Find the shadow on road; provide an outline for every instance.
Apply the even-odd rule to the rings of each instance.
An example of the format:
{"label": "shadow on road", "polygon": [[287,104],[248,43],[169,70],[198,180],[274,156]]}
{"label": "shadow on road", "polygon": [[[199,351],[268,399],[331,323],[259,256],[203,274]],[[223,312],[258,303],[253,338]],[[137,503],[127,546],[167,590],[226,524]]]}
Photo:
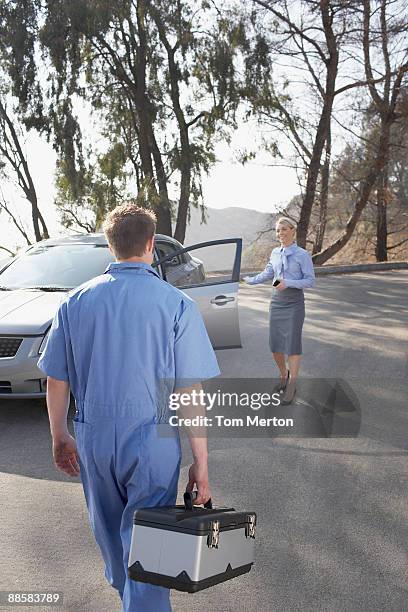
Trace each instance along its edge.
{"label": "shadow on road", "polygon": [[[335,380],[303,380],[299,385],[299,396],[293,404],[255,412],[244,408],[240,410],[245,421],[247,413],[251,416],[269,417],[273,416],[291,418],[294,423],[293,428],[279,433],[268,428],[249,427],[232,429],[221,427],[216,434],[214,427],[207,430],[211,440],[213,432],[216,437],[274,437],[278,435],[307,438],[354,437],[358,435],[361,421],[361,413],[358,401],[349,388]],[[69,482],[78,482],[78,479],[69,478],[55,468],[52,458],[48,418],[45,401],[15,400],[1,400],[0,405],[0,471],[38,479]],[[223,391],[229,388],[231,382],[233,391],[237,391],[240,384],[244,389],[248,390],[248,382],[243,379],[223,379]],[[68,422],[70,426],[75,408],[71,404]],[[208,383],[218,388],[220,380],[214,379]],[[251,380],[257,383],[257,391],[261,381]],[[264,380],[267,387],[271,381]],[[233,411],[237,417],[237,406]],[[220,414],[225,414],[222,406]]]}
{"label": "shadow on road", "polygon": [[[7,473],[41,479],[68,482],[79,482],[79,479],[66,476],[55,468],[52,458],[51,449],[51,439],[45,400],[2,400],[0,402],[0,471]],[[72,432],[71,422],[74,412],[73,406],[71,405],[69,415],[69,424]]]}

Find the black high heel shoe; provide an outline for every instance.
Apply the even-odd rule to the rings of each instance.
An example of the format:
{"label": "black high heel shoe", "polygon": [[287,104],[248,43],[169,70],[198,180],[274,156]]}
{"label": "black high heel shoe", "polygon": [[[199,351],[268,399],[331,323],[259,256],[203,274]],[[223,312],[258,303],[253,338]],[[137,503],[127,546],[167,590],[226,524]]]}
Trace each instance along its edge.
{"label": "black high heel shoe", "polygon": [[284,382],[281,382],[274,386],[273,391],[275,393],[284,393],[285,390],[288,384],[290,376],[290,374],[289,370],[287,370],[287,374],[285,379]]}
{"label": "black high heel shoe", "polygon": [[292,403],[295,397],[296,393],[296,380],[290,380],[287,384],[284,392],[281,399],[281,405],[288,405]]}

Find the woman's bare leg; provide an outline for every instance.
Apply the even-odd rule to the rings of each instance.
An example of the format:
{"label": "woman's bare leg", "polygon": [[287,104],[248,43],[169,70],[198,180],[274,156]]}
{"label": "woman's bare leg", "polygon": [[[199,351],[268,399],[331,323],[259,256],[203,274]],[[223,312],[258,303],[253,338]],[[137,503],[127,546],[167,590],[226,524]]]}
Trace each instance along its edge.
{"label": "woman's bare leg", "polygon": [[294,399],[296,391],[296,382],[299,371],[300,365],[300,355],[290,355],[288,357],[290,376],[288,384],[287,384],[281,401],[283,405],[291,404]]}
{"label": "woman's bare leg", "polygon": [[300,365],[301,355],[289,355],[288,358],[290,377],[292,380],[296,380],[298,376]]}
{"label": "woman's bare leg", "polygon": [[284,353],[274,352],[273,357],[278,367],[280,372],[280,376],[283,381],[286,380],[287,373],[287,369],[285,357]]}

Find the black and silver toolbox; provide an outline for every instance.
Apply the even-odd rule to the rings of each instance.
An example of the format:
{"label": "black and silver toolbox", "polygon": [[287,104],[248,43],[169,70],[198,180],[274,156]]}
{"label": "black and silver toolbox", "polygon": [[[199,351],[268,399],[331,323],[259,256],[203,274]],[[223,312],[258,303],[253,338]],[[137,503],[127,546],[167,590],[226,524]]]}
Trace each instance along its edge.
{"label": "black and silver toolbox", "polygon": [[203,507],[193,506],[194,494],[186,493],[184,497],[185,504],[170,507],[144,508],[135,511],[129,560],[128,574],[131,579],[192,593],[249,572],[254,561],[254,551],[256,524],[256,514],[252,512],[239,512],[232,508],[212,508],[211,501]]}

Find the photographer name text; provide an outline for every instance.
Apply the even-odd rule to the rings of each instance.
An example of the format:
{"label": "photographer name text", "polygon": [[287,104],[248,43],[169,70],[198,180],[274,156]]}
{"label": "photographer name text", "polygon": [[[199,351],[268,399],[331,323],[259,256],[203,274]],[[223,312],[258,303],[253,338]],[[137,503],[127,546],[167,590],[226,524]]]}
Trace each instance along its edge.
{"label": "photographer name text", "polygon": [[290,418],[279,418],[277,417],[263,418],[256,415],[246,415],[246,418],[232,418],[221,415],[217,415],[213,417],[203,416],[197,416],[190,418],[179,417],[178,415],[172,415],[169,420],[169,425],[176,427],[210,427],[214,426],[223,427],[294,427],[294,420]]}

